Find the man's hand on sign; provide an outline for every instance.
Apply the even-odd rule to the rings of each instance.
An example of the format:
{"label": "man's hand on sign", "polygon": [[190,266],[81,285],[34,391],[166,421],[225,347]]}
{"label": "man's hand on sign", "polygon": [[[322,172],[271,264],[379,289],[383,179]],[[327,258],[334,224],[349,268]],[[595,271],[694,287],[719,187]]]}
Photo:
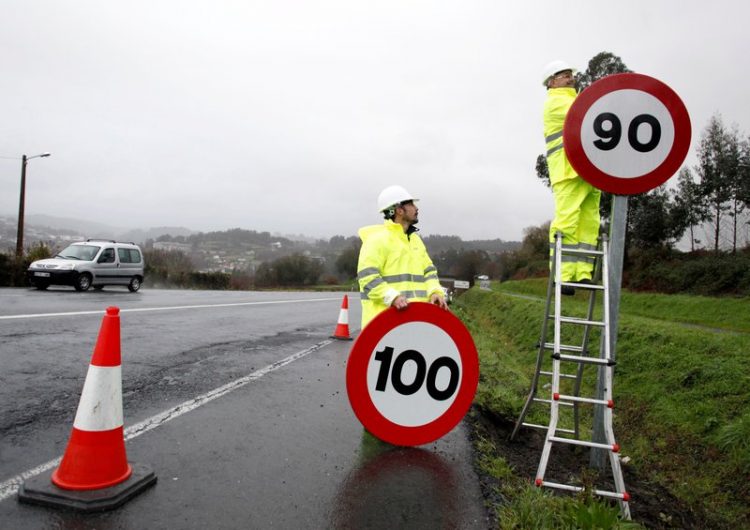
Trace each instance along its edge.
{"label": "man's hand on sign", "polygon": [[402,295],[398,295],[393,301],[391,304],[393,308],[394,307],[398,310],[403,310],[407,308],[408,304],[406,297]]}
{"label": "man's hand on sign", "polygon": [[[430,297],[429,303],[436,305],[441,308],[447,310],[449,309],[444,297],[438,293],[433,293]],[[390,305],[398,310],[403,310],[408,307],[409,303],[406,297],[402,295],[398,295]]]}
{"label": "man's hand on sign", "polygon": [[438,306],[443,309],[447,310],[449,309],[444,297],[438,293],[433,293],[430,297],[430,303],[431,303]]}

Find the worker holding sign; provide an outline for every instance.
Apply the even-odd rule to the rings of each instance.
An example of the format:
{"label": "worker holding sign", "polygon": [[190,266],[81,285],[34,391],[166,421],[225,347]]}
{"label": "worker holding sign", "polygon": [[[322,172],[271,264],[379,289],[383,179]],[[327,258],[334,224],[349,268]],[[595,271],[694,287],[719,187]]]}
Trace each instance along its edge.
{"label": "worker holding sign", "polygon": [[[543,115],[544,133],[547,149],[546,154],[550,180],[555,200],[555,215],[550,227],[550,255],[553,252],[556,232],[562,233],[562,244],[564,248],[592,250],[596,248],[600,222],[599,207],[601,192],[579,176],[568,160],[563,143],[563,127],[566,116],[577,95],[575,87],[574,69],[567,62],[556,60],[546,66],[543,76],[543,83],[547,90],[547,98],[545,102]],[[591,283],[593,270],[593,259],[586,256],[568,256],[563,259],[561,270],[561,282]],[[576,291],[570,286],[561,286],[562,294],[571,295]]]}
{"label": "worker holding sign", "polygon": [[392,306],[400,310],[405,309],[410,301],[427,301],[448,310],[436,270],[421,239],[417,234],[418,210],[415,198],[401,186],[388,186],[378,196],[378,208],[385,218],[384,224],[364,227],[358,231],[362,242],[358,263],[358,280],[361,292],[363,329],[376,315]]}

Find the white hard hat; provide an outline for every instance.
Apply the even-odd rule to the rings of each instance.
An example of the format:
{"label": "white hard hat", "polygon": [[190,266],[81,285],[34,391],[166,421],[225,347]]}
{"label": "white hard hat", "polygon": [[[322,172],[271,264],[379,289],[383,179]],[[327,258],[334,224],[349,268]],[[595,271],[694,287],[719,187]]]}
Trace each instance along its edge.
{"label": "white hard hat", "polygon": [[562,71],[571,70],[574,74],[578,71],[566,62],[562,60],[554,60],[545,66],[543,70],[543,84],[546,88],[549,78]]}
{"label": "white hard hat", "polygon": [[393,185],[382,190],[378,197],[377,204],[379,212],[382,212],[391,207],[406,201],[412,200],[413,201],[419,200],[415,198],[404,188],[397,185]]}

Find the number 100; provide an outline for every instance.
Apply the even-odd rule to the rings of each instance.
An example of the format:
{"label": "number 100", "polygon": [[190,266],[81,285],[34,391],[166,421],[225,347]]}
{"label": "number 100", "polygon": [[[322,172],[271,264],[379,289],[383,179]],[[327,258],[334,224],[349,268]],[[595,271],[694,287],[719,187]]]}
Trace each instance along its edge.
{"label": "number 100", "polygon": [[[458,364],[451,358],[445,356],[437,358],[428,368],[424,356],[416,350],[405,350],[393,359],[394,348],[386,347],[381,351],[376,352],[375,359],[381,363],[378,373],[375,390],[382,392],[386,390],[387,383],[390,375],[391,383],[396,392],[403,395],[411,395],[419,391],[426,382],[428,395],[438,401],[443,401],[451,397],[458,387],[460,372]],[[416,374],[413,381],[409,383],[404,383],[402,376],[404,366],[409,360],[416,364]],[[437,373],[442,368],[447,368],[450,373],[450,379],[446,388],[442,390],[437,388]],[[391,363],[393,367],[391,372]]]}

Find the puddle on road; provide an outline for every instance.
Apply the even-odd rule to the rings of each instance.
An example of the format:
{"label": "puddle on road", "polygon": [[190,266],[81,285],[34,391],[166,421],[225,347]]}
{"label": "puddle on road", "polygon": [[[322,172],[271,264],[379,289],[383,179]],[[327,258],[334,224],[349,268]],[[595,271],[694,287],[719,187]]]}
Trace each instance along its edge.
{"label": "puddle on road", "polygon": [[393,446],[377,439],[365,432],[362,441],[360,462],[341,485],[335,498],[330,520],[331,528],[338,529],[367,528],[463,528],[460,504],[461,496],[457,490],[457,482],[452,466],[439,455],[425,449]]}

